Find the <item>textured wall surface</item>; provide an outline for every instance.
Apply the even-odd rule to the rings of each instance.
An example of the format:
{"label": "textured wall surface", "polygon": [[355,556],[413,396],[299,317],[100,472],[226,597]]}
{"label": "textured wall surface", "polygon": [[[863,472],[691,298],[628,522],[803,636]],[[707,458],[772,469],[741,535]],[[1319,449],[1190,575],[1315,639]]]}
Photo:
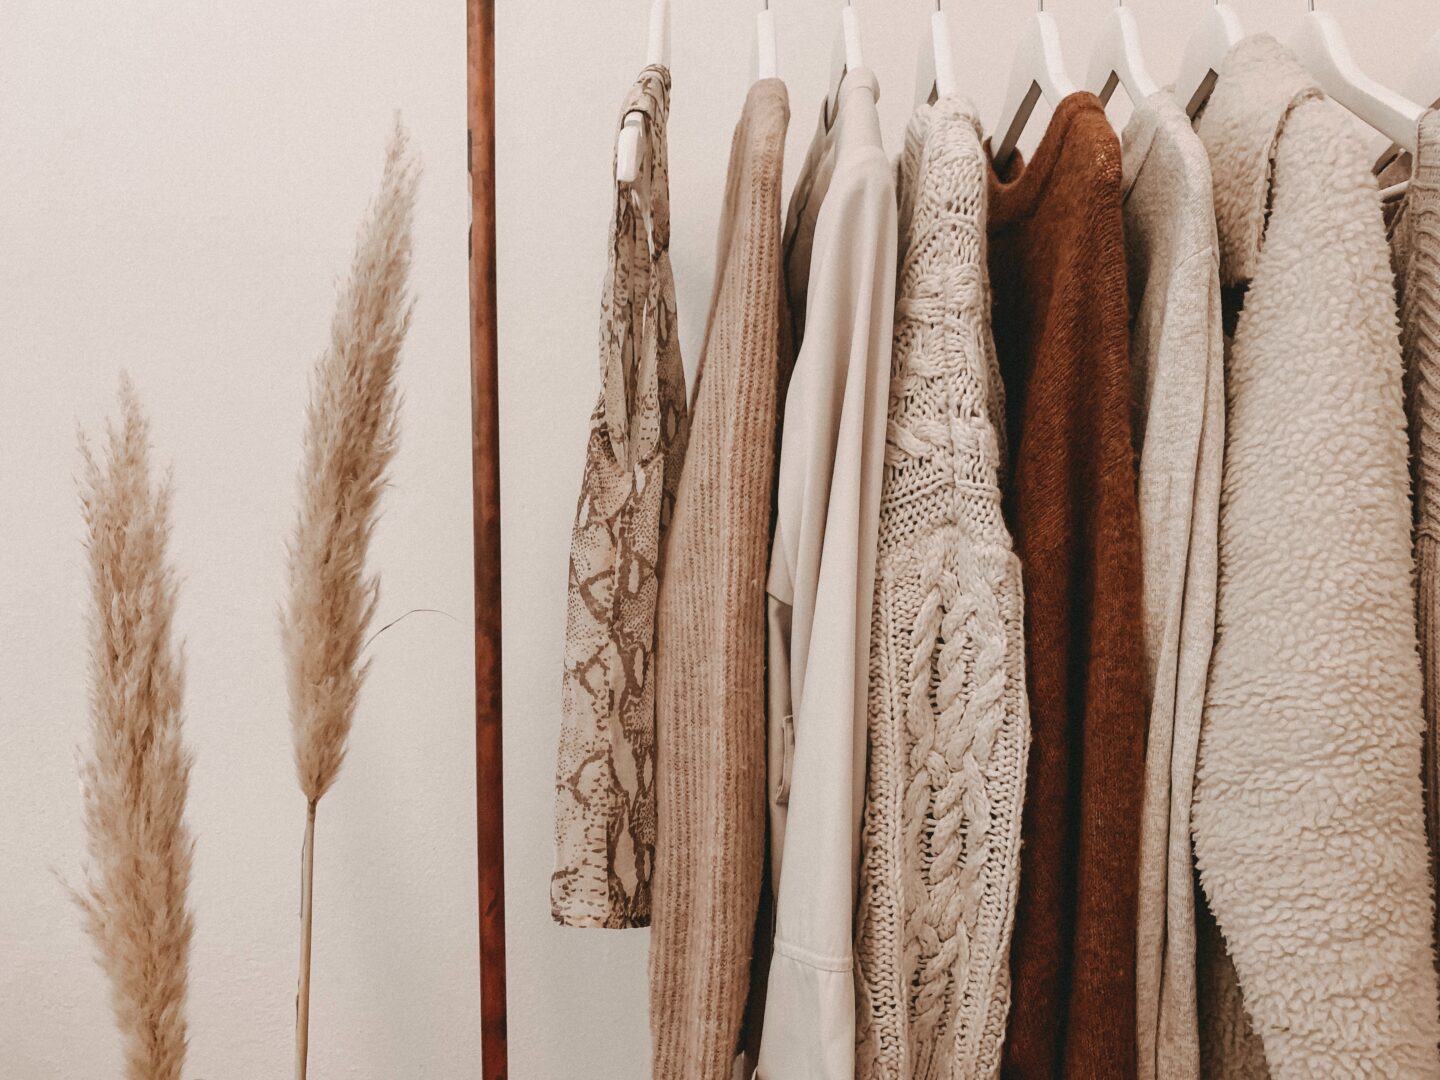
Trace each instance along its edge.
{"label": "textured wall surface", "polygon": [[394,5],[321,0],[202,5],[153,0],[8,0],[0,9],[0,573],[0,1074],[7,1080],[117,1077],[120,1058],[103,979],[55,873],[75,880],[83,845],[73,752],[86,728],[83,534],[74,485],[76,423],[95,429],[112,410],[118,370],[128,369],[152,418],[156,460],[174,467],[173,556],[183,577],[178,624],[188,650],[187,734],[196,756],[189,816],[198,840],[192,894],[195,915],[189,1080],[247,1080],[291,1074],[302,802],[293,778],[277,616],[283,585],[283,540],[292,520],[307,372],[326,340],[337,278],[347,269],[359,220],[377,185],[393,110],[402,109],[425,168],[418,204],[413,281],[419,300],[403,363],[403,438],[373,555],[384,581],[379,623],[425,607],[371,644],[374,669],[357,717],[350,759],[318,814],[311,1075],[362,1080],[476,1076],[479,1043],[475,898],[463,4],[450,0]]}

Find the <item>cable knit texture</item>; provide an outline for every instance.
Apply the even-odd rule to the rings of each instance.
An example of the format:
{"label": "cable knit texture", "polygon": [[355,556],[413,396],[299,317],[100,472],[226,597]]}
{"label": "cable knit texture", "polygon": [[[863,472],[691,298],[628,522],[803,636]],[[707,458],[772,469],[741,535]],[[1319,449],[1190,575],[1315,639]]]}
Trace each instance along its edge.
{"label": "cable knit texture", "polygon": [[1005,402],[992,340],[985,235],[986,163],[978,121],[969,103],[951,97],[917,111],[908,128],[898,179],[901,254],[870,651],[869,758],[856,938],[858,1077],[891,1080],[965,1080],[996,1075],[1009,1000],[1008,951],[1018,876],[1020,817],[1028,739],[1020,569],[1000,507]]}
{"label": "cable knit texture", "polygon": [[628,95],[620,117],[635,110],[645,115],[644,165],[636,184],[616,183],[600,337],[601,394],[591,417],[584,470],[571,542],[563,685],[563,706],[556,779],[556,866],[551,883],[552,916],[563,925],[618,928],[649,925],[656,830],[653,647],[662,544],[672,510],[687,438],[685,383],[679,350],[673,280],[668,252],[670,236],[666,134],[670,81],[667,68],[646,67]]}
{"label": "cable knit texture", "polygon": [[1400,292],[1400,314],[1414,493],[1414,552],[1417,571],[1417,613],[1424,686],[1424,715],[1423,770],[1427,835],[1430,847],[1432,882],[1440,885],[1440,727],[1440,112],[1428,111],[1419,126],[1419,151],[1409,175],[1410,186],[1391,223],[1392,260]]}
{"label": "cable knit texture", "polygon": [[656,656],[656,691],[658,835],[650,948],[650,1010],[654,1077],[678,1080],[729,1080],[748,988],[757,903],[764,869],[765,803],[765,575],[771,501],[779,357],[789,332],[781,278],[781,178],[789,105],[783,81],[772,79],[754,83],[735,131],[719,235],[715,291],[695,386],[689,442],[666,549],[666,572],[660,586]]}
{"label": "cable knit texture", "polygon": [[1132,306],[1131,360],[1144,577],[1145,652],[1149,714],[1139,872],[1137,967],[1138,1072],[1141,1080],[1199,1080],[1194,879],[1190,824],[1195,766],[1214,629],[1219,500],[1224,438],[1223,336],[1214,207],[1209,159],[1184,110],[1164,91],[1136,105],[1123,137],[1126,245]]}
{"label": "cable knit texture", "polygon": [[995,339],[1005,386],[1014,467],[1006,508],[1025,575],[1027,668],[1033,736],[1027,774],[1019,896],[1011,955],[1013,995],[1003,1073],[1018,1080],[1126,1080],[1135,1076],[1137,884],[1146,729],[1143,608],[1137,478],[1133,451],[1120,144],[1096,96],[1081,93],[1061,101],[1033,161],[1016,176],[992,176],[989,227]]}
{"label": "cable knit texture", "polygon": [[[1416,643],[1401,367],[1392,281],[1375,182],[1350,118],[1323,97],[1296,61],[1271,38],[1256,36],[1232,49],[1199,126],[1213,170],[1223,279],[1235,328],[1227,358],[1227,436],[1221,510],[1217,631],[1198,766],[1193,830],[1202,885],[1233,957],[1243,998],[1275,1078],[1440,1076],[1436,977],[1430,951],[1432,913],[1420,787],[1421,685]],[[1209,1075],[1229,1076],[1227,1062],[1215,1062]]]}

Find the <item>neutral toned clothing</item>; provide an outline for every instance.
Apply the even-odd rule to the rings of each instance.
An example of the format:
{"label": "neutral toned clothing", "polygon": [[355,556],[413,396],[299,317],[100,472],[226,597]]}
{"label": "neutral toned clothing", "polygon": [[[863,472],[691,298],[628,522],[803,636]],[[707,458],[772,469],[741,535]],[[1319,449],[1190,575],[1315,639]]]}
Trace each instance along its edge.
{"label": "neutral toned clothing", "polygon": [[1143,561],[1146,685],[1149,714],[1140,845],[1136,990],[1138,1073],[1141,1080],[1200,1080],[1195,980],[1196,951],[1190,809],[1215,617],[1219,503],[1224,440],[1224,351],[1212,183],[1208,157],[1186,114],[1169,93],[1163,91],[1137,104],[1123,135],[1124,224],[1131,307],[1132,426],[1139,463],[1139,508]]}
{"label": "neutral toned clothing", "polygon": [[989,232],[995,339],[1005,386],[1013,470],[1005,505],[1025,577],[1027,665],[1032,731],[1023,818],[1020,887],[1011,956],[1013,997],[1003,1061],[1004,1075],[1019,1080],[1090,1077],[1123,1080],[1136,1075],[1136,887],[1146,731],[1140,531],[1133,447],[1120,145],[1097,97],[1079,92],[1061,101],[1032,161],[991,177]]}
{"label": "neutral toned clothing", "polygon": [[552,915],[557,922],[571,926],[619,928],[649,925],[656,831],[653,648],[660,557],[686,447],[686,402],[668,246],[670,237],[666,140],[670,78],[667,68],[646,67],[629,93],[620,116],[639,111],[645,117],[643,169],[635,184],[617,183],[600,336],[601,394],[592,416],[570,554],[561,726],[556,779],[556,866],[551,883]]}
{"label": "neutral toned clothing", "polygon": [[992,340],[985,235],[987,165],[979,122],[968,101],[946,98],[918,110],[909,124],[898,176],[901,251],[869,662],[869,756],[856,935],[858,1076],[870,1080],[966,1080],[997,1075],[1009,1001],[1008,945],[1014,915],[1028,730],[1020,567],[1002,513],[1001,482],[1004,465],[1004,393]]}
{"label": "neutral toned clothing", "polygon": [[1392,279],[1375,181],[1350,117],[1324,97],[1295,59],[1267,35],[1232,48],[1198,127],[1212,164],[1226,314],[1235,327],[1227,354],[1227,431],[1221,513],[1217,627],[1197,773],[1193,831],[1202,886],[1233,958],[1243,1000],[1276,1078],[1440,1075],[1440,1011],[1430,950],[1432,911],[1420,784],[1421,680],[1417,656],[1401,367]]}
{"label": "neutral toned clothing", "polygon": [[753,84],[734,135],[718,243],[716,284],[693,397],[689,443],[667,542],[666,571],[660,586],[655,673],[656,693],[658,835],[650,948],[650,1014],[654,1077],[678,1080],[730,1080],[749,984],[751,951],[765,854],[765,576],[770,522],[779,359],[790,337],[781,276],[781,179],[789,110],[785,83],[771,78]]}
{"label": "neutral toned clothing", "polygon": [[838,116],[827,131],[823,123],[793,197],[787,229],[786,274],[792,297],[804,281],[803,334],[784,406],[775,533],[769,573],[769,759],[772,865],[776,897],[773,948],[758,1065],[760,1080],[850,1080],[855,1064],[855,998],[852,935],[865,764],[867,670],[895,292],[896,208],[893,178],[881,144],[875,78],[864,68],[845,77]]}
{"label": "neutral toned clothing", "polygon": [[[1417,614],[1424,690],[1423,781],[1432,881],[1440,889],[1440,743],[1440,112],[1430,110],[1420,119],[1417,154],[1413,162],[1406,160],[1409,188],[1389,222],[1393,265],[1399,290],[1401,331],[1414,499],[1413,543],[1417,575]],[[1402,179],[1397,175],[1382,177],[1382,184]]]}

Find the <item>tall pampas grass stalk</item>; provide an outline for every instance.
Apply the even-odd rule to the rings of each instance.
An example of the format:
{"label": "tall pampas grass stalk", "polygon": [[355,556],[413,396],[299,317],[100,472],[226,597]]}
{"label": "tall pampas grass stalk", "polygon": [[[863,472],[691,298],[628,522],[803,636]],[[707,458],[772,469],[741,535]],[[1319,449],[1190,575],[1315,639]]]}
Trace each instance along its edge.
{"label": "tall pampas grass stalk", "polygon": [[89,690],[92,744],[80,763],[88,858],[83,888],[71,890],[110,982],[112,1005],[124,1045],[125,1075],[129,1080],[180,1080],[187,1050],[186,993],[193,920],[186,902],[194,845],[184,817],[192,758],[182,739],[183,657],[173,633],[178,584],[165,552],[170,532],[168,478],[156,484],[150,473],[148,424],[129,381],[121,378],[119,422],[110,424],[103,449],[96,450],[81,434],[81,501],[86,528],[91,600],[89,616]]}
{"label": "tall pampas grass stalk", "polygon": [[397,366],[413,308],[408,289],[412,217],[419,171],[408,151],[408,137],[398,118],[387,151],[380,192],[360,230],[349,279],[340,289],[328,348],[319,358],[312,376],[300,476],[298,517],[288,550],[289,600],[282,614],[282,638],[287,665],[291,720],[298,780],[307,803],[302,860],[300,969],[297,995],[296,1078],[306,1077],[308,1057],[315,823],[318,802],[334,783],[343,762],[359,694],[370,666],[360,657],[379,597],[379,577],[365,574],[366,556],[398,438]]}

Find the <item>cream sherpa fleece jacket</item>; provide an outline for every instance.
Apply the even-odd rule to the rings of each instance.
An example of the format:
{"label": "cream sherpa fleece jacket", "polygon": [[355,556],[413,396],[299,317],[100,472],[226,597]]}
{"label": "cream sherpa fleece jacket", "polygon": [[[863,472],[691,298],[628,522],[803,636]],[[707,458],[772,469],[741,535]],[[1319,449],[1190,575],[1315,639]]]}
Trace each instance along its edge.
{"label": "cream sherpa fleece jacket", "polygon": [[1198,130],[1211,158],[1227,319],[1235,329],[1227,357],[1227,432],[1221,508],[1217,631],[1201,742],[1193,826],[1202,884],[1233,957],[1244,999],[1274,1077],[1440,1077],[1440,1022],[1430,944],[1431,898],[1420,789],[1421,693],[1413,599],[1405,423],[1396,306],[1376,185],[1350,121],[1272,38],[1257,36],[1232,49]]}

